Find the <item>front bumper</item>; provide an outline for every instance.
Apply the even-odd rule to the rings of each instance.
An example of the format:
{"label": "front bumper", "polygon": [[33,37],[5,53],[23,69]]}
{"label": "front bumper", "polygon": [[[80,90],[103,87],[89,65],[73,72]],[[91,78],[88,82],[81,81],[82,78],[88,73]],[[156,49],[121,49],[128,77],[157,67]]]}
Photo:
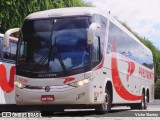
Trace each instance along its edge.
{"label": "front bumper", "polygon": [[[27,105],[25,104],[32,105],[46,105],[50,104],[57,105],[59,104],[60,105],[85,104],[85,105],[90,104],[98,104],[94,102],[93,93],[93,86],[91,81],[89,84],[86,84],[80,87],[75,87],[67,85],[68,86],[53,86],[49,88],[51,88],[50,92],[46,92],[43,88],[42,86],[42,89],[31,89],[25,88],[21,89],[16,87],[15,89],[16,97],[16,103],[22,105]],[[42,95],[52,95],[54,96],[54,100],[52,101],[42,101],[41,98]]]}

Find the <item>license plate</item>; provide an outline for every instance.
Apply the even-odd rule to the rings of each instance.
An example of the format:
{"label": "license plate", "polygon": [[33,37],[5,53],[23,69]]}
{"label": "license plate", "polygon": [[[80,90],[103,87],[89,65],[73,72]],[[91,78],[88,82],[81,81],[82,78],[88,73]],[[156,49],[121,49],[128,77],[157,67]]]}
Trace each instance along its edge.
{"label": "license plate", "polygon": [[52,95],[42,95],[41,97],[41,101],[54,101],[54,96]]}

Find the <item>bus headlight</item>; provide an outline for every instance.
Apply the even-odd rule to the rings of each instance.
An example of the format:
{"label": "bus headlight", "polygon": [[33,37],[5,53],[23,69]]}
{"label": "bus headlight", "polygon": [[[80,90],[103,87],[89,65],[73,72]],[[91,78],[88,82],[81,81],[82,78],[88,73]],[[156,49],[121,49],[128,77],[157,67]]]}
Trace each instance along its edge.
{"label": "bus headlight", "polygon": [[89,78],[79,81],[68,84],[75,87],[79,87],[84,85],[90,82],[90,80],[91,82],[93,78],[91,78],[93,77]]}
{"label": "bus headlight", "polygon": [[21,89],[25,87],[26,85],[20,82],[16,81],[14,83],[15,86]]}

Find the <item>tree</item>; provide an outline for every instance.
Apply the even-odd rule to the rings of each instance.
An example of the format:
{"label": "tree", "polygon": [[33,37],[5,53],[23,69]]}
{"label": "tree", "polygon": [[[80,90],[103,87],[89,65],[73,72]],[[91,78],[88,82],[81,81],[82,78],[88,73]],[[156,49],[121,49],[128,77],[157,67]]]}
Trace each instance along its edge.
{"label": "tree", "polygon": [[33,12],[41,10],[48,9],[49,5],[49,1],[47,0],[0,0],[0,24],[1,22],[0,28],[0,32],[5,32],[7,29],[15,27],[19,27],[21,26],[24,19],[28,14]]}

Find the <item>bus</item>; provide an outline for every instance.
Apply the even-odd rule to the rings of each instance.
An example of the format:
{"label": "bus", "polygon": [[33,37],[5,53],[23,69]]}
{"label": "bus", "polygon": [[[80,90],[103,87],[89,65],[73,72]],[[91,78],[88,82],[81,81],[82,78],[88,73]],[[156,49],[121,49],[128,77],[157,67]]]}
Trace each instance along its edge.
{"label": "bus", "polygon": [[63,110],[69,108],[91,108],[100,113],[105,113],[111,110],[111,107],[116,105],[129,106],[133,109],[147,109],[147,103],[154,101],[154,69],[152,52],[145,46],[131,33],[125,28],[107,12],[94,8],[86,7],[75,7],[71,8],[64,8],[42,11],[33,13],[27,16],[21,29],[10,29],[5,34],[5,47],[8,48],[8,36],[15,32],[21,31],[17,48],[16,65],[15,90],[15,94],[16,104],[21,105],[37,105],[44,106],[49,105],[55,111],[59,109]]}
{"label": "bus", "polygon": [[16,104],[15,99],[14,81],[15,69],[15,63],[16,55],[17,43],[18,39],[14,37],[9,37],[9,44],[8,48],[5,48],[3,47],[4,43],[4,39],[3,41],[4,36],[5,35],[0,33],[0,106],[5,105]]}

